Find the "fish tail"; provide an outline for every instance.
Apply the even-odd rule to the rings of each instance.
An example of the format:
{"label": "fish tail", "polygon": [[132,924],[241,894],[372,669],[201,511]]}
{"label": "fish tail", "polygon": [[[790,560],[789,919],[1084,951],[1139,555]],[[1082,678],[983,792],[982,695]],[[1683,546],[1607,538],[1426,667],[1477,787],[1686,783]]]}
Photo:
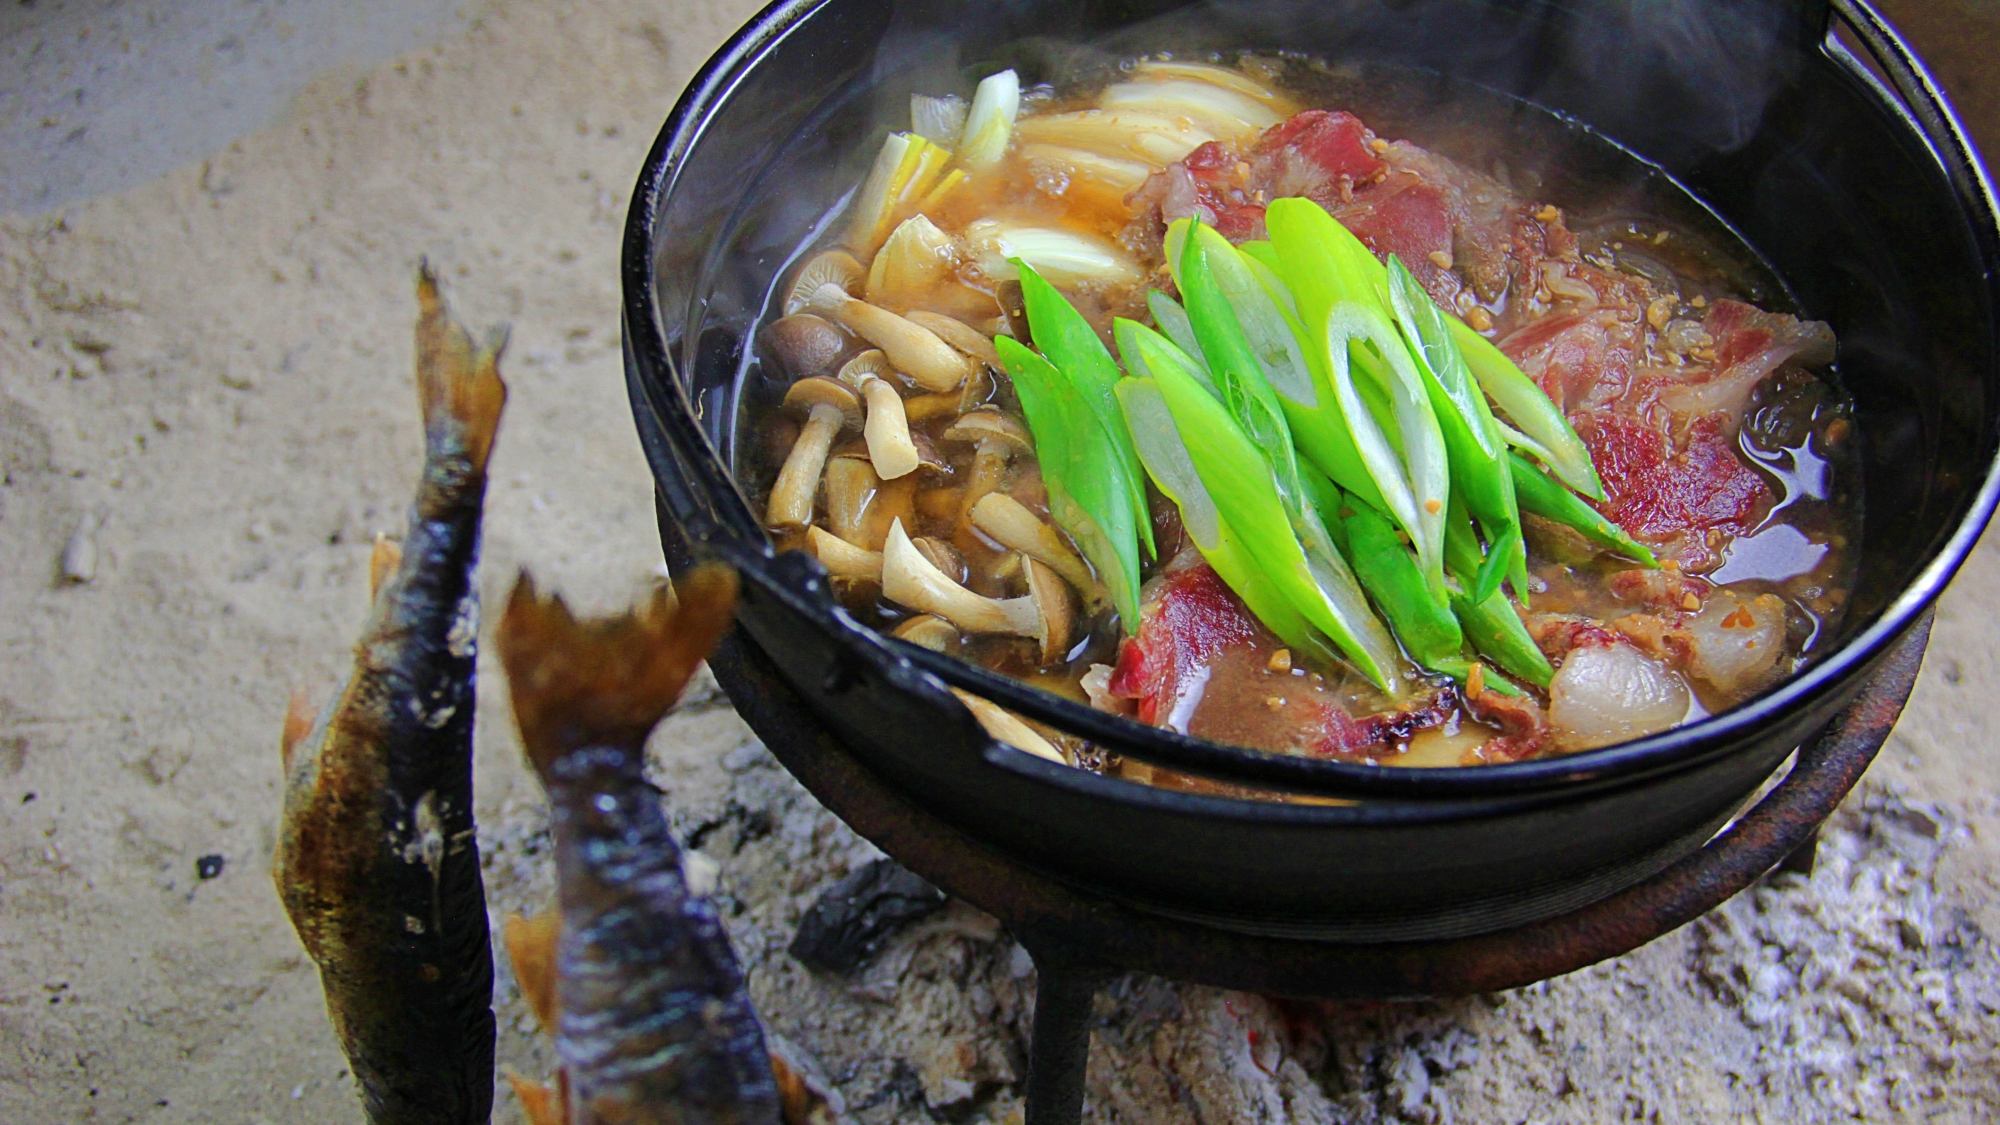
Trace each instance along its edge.
{"label": "fish tail", "polygon": [[310,733],[315,718],[309,695],[303,687],[296,687],[289,696],[280,736],[280,755],[284,771],[289,775],[299,746]]}
{"label": "fish tail", "polygon": [[542,597],[525,572],[517,581],[496,634],[496,644],[508,677],[527,755],[545,785],[552,781],[554,764],[566,753],[587,746],[637,747],[679,698],[687,681],[730,624],[736,599],[737,575],[725,566],[709,563],[685,575],[676,592],[663,587],[639,610],[601,621],[578,621],[560,596]]}
{"label": "fish tail", "polygon": [[484,472],[507,397],[507,388],[498,371],[498,360],[506,345],[506,329],[497,330],[484,345],[475,346],[468,332],[448,314],[435,274],[427,260],[420,264],[416,290],[421,313],[416,327],[417,387],[428,441],[435,446],[441,442],[462,452],[475,472]]}
{"label": "fish tail", "polygon": [[509,1069],[504,1073],[521,1107],[528,1125],[571,1125],[566,1092],[559,1072],[555,1083],[542,1083]]}
{"label": "fish tail", "polygon": [[551,909],[529,918],[510,913],[503,925],[502,936],[520,991],[534,1014],[539,1026],[551,1032],[556,1028],[556,956],[560,927],[560,915]]}
{"label": "fish tail", "polygon": [[400,566],[402,555],[400,545],[379,532],[375,537],[369,561],[369,596],[371,603],[377,599],[383,586],[393,577]]}

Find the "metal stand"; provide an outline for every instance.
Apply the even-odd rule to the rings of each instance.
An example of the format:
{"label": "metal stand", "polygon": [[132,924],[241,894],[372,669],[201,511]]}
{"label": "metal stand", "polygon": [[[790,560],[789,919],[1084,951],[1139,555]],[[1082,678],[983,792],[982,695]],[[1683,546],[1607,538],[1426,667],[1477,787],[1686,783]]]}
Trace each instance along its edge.
{"label": "metal stand", "polygon": [[1778,867],[1809,870],[1818,828],[1857,782],[1886,740],[1914,687],[1933,620],[1929,612],[1913,625],[1859,696],[1798,754],[1791,772],[1754,807],[1697,852],[1625,891],[1563,916],[1504,931],[1460,939],[1365,944],[1254,936],[1155,915],[1068,886],[1029,870],[918,809],[867,771],[812,715],[761,653],[732,634],[711,659],[724,682],[754,681],[763,700],[742,714],[781,762],[824,804],[905,866],[994,916],[1032,953],[1038,966],[1038,990],[1027,1089],[1027,1125],[1072,1125],[1081,1118],[1092,1000],[1099,984],[1112,972],[1135,971],[1244,991],[1327,999],[1380,999],[1473,994],[1521,986],[1624,954],[1701,916]]}

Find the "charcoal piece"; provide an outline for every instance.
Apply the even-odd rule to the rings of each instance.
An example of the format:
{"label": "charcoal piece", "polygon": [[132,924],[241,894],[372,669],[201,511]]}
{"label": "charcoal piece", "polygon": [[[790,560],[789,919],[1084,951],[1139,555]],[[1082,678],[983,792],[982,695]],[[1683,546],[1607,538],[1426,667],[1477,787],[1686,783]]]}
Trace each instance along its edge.
{"label": "charcoal piece", "polygon": [[199,857],[196,862],[196,869],[198,878],[205,881],[218,877],[223,871],[225,864],[225,857],[218,854],[212,854]]}
{"label": "charcoal piece", "polygon": [[804,914],[788,952],[809,969],[847,975],[862,965],[899,929],[944,907],[947,898],[935,887],[888,858],[876,860],[854,871],[824,892]]}

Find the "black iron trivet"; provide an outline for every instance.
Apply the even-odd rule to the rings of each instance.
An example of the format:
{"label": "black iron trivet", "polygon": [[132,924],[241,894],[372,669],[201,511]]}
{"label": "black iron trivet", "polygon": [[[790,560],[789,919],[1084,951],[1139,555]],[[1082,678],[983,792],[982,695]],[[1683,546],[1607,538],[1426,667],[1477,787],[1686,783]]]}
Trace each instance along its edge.
{"label": "black iron trivet", "polygon": [[1780,865],[1809,864],[1818,829],[1857,782],[1888,736],[1914,688],[1934,616],[1927,611],[1892,650],[1860,696],[1799,752],[1791,770],[1762,800],[1700,850],[1627,890],[1571,913],[1513,929],[1458,939],[1361,944],[1256,936],[1152,914],[1055,881],[1005,858],[912,805],[867,770],[828,732],[760,651],[733,633],[710,659],[724,682],[754,682],[756,701],[738,709],[778,759],[822,803],[904,866],[997,918],[1035,958],[1038,983],[1027,1091],[1027,1125],[1069,1125],[1080,1120],[1092,999],[1099,983],[1115,972],[1142,971],[1178,980],[1240,990],[1315,999],[1384,999],[1464,995],[1518,987],[1624,954],[1703,915]]}

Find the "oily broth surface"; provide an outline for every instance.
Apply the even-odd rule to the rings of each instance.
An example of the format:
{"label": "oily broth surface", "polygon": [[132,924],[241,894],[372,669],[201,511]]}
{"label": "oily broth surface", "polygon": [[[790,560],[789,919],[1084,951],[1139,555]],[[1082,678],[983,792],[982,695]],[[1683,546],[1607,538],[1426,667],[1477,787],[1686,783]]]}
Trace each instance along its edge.
{"label": "oily broth surface", "polygon": [[[1788,289],[1754,251],[1667,176],[1582,127],[1518,100],[1425,73],[1335,68],[1297,57],[1269,57],[1245,67],[1307,108],[1349,109],[1386,138],[1403,138],[1494,177],[1521,195],[1561,206],[1588,259],[1668,284],[1685,298],[1736,298],[1775,312],[1798,312]],[[1737,442],[1777,499],[1756,531],[1733,544],[1710,577],[1747,597],[1771,592],[1785,599],[1788,619],[1786,674],[1793,674],[1836,632],[1854,576],[1860,516],[1860,485],[1849,401],[1831,373],[1788,370],[1759,386]],[[1196,736],[1298,754],[1310,747],[1273,735],[1271,716],[1299,711],[1302,700],[1335,703],[1359,716],[1386,710],[1391,702],[1343,664],[1276,671],[1262,665],[1276,643],[1265,637],[1240,659],[1225,661],[1181,729]],[[1002,175],[985,178],[954,194],[931,218],[948,232],[983,217],[1017,217],[1116,240],[1130,218],[1121,199],[1086,181],[1066,182],[1010,153]],[[759,511],[799,429],[777,406],[790,380],[760,337],[738,417],[739,477]],[[958,655],[1081,702],[1080,680],[1093,664],[1114,663],[1120,636],[1110,610],[1085,608],[1075,644],[1058,664],[1040,667],[1032,641],[998,637],[969,637]],[[958,522],[926,484],[908,478],[883,484],[881,527],[898,514],[911,533],[947,540],[966,558],[968,587],[992,598],[1019,595],[1019,584],[991,573],[1005,552]],[[1610,556],[1576,559],[1543,549],[1530,537],[1532,611],[1580,614],[1605,622],[1633,611],[1604,585],[1608,575],[1633,565]],[[1452,765],[1479,762],[1476,746],[1490,732],[1462,713],[1377,757],[1383,764]],[[1147,321],[1142,285],[1065,288],[1065,293],[1107,338],[1115,315]],[[912,616],[867,582],[841,588],[841,601],[862,623],[886,631]],[[1211,783],[1112,759],[1066,740],[1085,765],[1177,787],[1219,792]],[[1057,91],[1027,91],[1022,113],[1085,106],[1113,75],[1101,75]],[[1046,520],[1047,496],[1031,458],[1023,458],[1003,490]],[[973,456],[969,447],[942,439],[948,417],[918,423],[962,480]],[[961,275],[1000,312],[1006,283]],[[1726,706],[1687,676],[1697,699],[1689,718]],[[1019,417],[1018,406],[1001,376],[987,401]],[[780,317],[789,277],[777,279],[762,324]],[[976,309],[938,308],[976,322]]]}

